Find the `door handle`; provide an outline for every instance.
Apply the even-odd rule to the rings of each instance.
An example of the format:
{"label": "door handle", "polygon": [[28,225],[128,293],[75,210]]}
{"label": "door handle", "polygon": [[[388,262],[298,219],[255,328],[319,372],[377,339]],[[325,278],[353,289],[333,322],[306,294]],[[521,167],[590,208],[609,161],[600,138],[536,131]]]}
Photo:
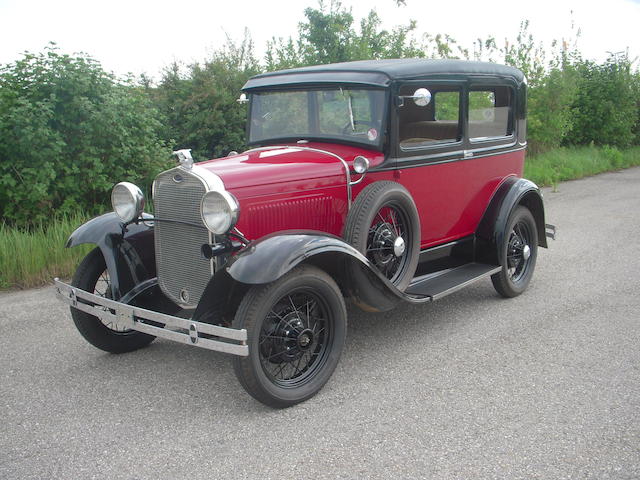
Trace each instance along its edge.
{"label": "door handle", "polygon": [[463,153],[463,158],[467,159],[468,158],[472,158],[474,155],[472,151],[464,150]]}

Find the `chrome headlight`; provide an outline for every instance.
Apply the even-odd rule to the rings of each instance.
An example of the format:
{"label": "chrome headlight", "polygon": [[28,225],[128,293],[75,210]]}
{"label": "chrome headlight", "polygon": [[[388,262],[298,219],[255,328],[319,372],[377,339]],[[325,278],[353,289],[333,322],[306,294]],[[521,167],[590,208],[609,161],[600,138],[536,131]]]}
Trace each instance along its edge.
{"label": "chrome headlight", "polygon": [[235,226],[239,216],[239,204],[233,195],[225,191],[209,191],[203,197],[201,203],[201,216],[204,224],[212,233],[220,235],[226,233]]}
{"label": "chrome headlight", "polygon": [[122,221],[126,223],[134,220],[142,214],[144,207],[144,197],[142,191],[135,185],[129,182],[120,182],[114,186],[111,195],[111,199],[114,212],[119,216]]}

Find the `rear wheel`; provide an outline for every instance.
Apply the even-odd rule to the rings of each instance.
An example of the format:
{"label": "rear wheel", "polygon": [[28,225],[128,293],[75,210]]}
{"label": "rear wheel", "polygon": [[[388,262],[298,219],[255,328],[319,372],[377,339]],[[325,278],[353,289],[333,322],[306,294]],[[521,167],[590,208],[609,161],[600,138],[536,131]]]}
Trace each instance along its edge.
{"label": "rear wheel", "polygon": [[344,301],[337,285],[325,272],[313,266],[305,265],[293,270],[273,283],[254,286],[247,293],[240,304],[233,323],[233,328],[247,328],[249,352],[249,357],[234,357],[233,362],[234,370],[240,382],[247,392],[262,403],[277,408],[287,407],[306,400],[316,394],[329,379],[338,362],[345,342],[347,317]]}
{"label": "rear wheel", "polygon": [[505,230],[503,243],[500,254],[502,261],[502,270],[491,277],[494,287],[499,294],[508,298],[518,296],[526,289],[530,282],[534,271],[537,257],[537,229],[534,217],[526,207],[518,206],[512,211]]}
{"label": "rear wheel", "polygon": [[[154,340],[154,336],[128,329],[111,320],[104,322],[98,317],[71,307],[71,315],[78,330],[87,341],[98,348],[111,353],[123,353],[133,351],[146,346]],[[88,292],[107,298],[111,298],[111,286],[110,279],[102,253],[98,247],[89,253],[81,262],[76,271],[72,281],[72,285]],[[105,309],[105,307],[95,306],[96,309]]]}

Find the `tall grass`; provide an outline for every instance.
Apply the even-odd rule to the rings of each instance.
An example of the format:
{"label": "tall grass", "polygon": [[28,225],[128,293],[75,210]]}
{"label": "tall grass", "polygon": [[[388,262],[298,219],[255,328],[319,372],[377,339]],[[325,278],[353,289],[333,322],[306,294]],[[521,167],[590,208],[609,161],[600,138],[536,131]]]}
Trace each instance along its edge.
{"label": "tall grass", "polygon": [[557,148],[544,153],[526,157],[524,177],[534,182],[540,186],[550,186],[557,187],[558,182],[577,179],[596,174],[640,165],[640,150],[638,146],[623,150],[606,146],[602,147],[587,146],[583,147]]}
{"label": "tall grass", "polygon": [[0,288],[14,287],[21,288],[28,288],[42,285],[50,282],[53,277],[70,278],[80,260],[94,246],[84,245],[69,249],[64,248],[67,238],[76,228],[88,219],[85,215],[77,215],[54,218],[48,223],[39,225],[29,231],[25,230],[12,228],[4,224],[0,224]]}

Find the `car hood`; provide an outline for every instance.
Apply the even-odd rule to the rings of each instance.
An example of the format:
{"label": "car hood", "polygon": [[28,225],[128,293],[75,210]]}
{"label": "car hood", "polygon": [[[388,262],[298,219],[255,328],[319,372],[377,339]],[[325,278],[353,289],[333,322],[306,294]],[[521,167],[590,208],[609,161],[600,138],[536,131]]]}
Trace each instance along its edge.
{"label": "car hood", "polygon": [[294,144],[258,148],[239,154],[207,161],[197,164],[221,177],[227,191],[241,191],[248,188],[278,184],[287,187],[278,191],[296,190],[315,179],[321,179],[346,182],[347,171],[356,155],[366,154],[372,164],[380,163],[383,157],[380,152],[365,150],[360,148],[319,144],[307,144],[303,146]]}

